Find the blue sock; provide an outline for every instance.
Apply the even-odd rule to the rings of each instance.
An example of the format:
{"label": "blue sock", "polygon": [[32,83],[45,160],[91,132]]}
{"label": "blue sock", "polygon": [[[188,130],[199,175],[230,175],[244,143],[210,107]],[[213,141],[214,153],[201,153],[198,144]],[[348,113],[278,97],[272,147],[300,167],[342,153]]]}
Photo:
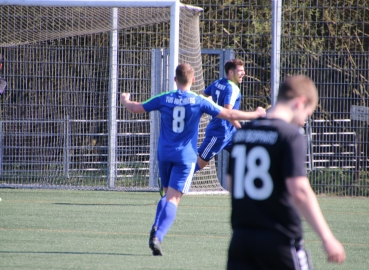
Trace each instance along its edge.
{"label": "blue sock", "polygon": [[152,228],[156,226],[157,228],[159,216],[162,209],[166,203],[166,196],[164,195],[159,201],[157,205],[156,213],[153,225],[152,224]]}
{"label": "blue sock", "polygon": [[197,162],[195,168],[194,173],[196,173],[199,169],[200,171],[200,168]]}
{"label": "blue sock", "polygon": [[164,237],[169,230],[174,221],[176,216],[177,208],[172,202],[167,202],[163,208],[159,216],[158,225],[157,230],[155,236],[160,240],[158,241],[162,242]]}

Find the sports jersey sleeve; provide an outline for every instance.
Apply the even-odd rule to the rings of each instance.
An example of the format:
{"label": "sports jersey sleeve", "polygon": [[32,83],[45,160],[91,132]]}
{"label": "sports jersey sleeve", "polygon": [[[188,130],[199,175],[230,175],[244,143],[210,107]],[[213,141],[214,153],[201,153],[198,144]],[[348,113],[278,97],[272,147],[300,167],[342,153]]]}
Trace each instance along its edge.
{"label": "sports jersey sleeve", "polygon": [[238,98],[240,92],[239,87],[232,82],[229,81],[226,88],[226,93],[224,97],[224,104],[228,104],[232,106],[234,106],[237,98]]}
{"label": "sports jersey sleeve", "polygon": [[211,91],[213,83],[212,85],[211,83],[211,85],[207,87],[204,91],[204,92],[207,96],[211,96],[212,95]]}
{"label": "sports jersey sleeve", "polygon": [[285,177],[291,177],[306,176],[305,162],[306,160],[306,141],[304,136],[298,133],[286,139],[286,146],[284,158],[285,159],[283,163],[285,165],[283,169]]}
{"label": "sports jersey sleeve", "polygon": [[159,110],[161,105],[161,101],[166,93],[164,93],[154,96],[147,100],[142,103],[142,105],[146,112],[150,112],[155,110]]}
{"label": "sports jersey sleeve", "polygon": [[223,108],[215,103],[211,101],[206,98],[200,96],[201,100],[201,108],[203,112],[208,114],[214,117],[215,117],[220,113]]}

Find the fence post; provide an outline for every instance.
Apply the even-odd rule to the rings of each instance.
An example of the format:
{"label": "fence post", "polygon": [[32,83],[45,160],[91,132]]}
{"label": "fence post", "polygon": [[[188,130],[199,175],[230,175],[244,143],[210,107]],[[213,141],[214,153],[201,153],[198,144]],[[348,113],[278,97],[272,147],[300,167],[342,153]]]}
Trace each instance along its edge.
{"label": "fence post", "polygon": [[70,150],[70,146],[69,141],[70,143],[69,136],[69,115],[66,115],[64,121],[64,146],[63,163],[64,167],[63,165],[64,178],[65,177],[69,179],[69,170],[70,158],[69,154]]}
{"label": "fence post", "polygon": [[308,170],[310,171],[314,170],[313,150],[312,139],[311,120],[311,118],[310,115],[306,122],[306,127],[305,132],[307,140],[307,148],[308,166]]}
{"label": "fence post", "polygon": [[[159,173],[157,163],[157,153],[158,141],[160,129],[160,114],[158,111],[150,112],[150,157],[149,180],[149,187],[152,188],[158,187]],[[166,67],[166,65],[163,65],[163,51],[160,49],[152,49],[151,66],[151,96],[154,96],[160,93],[163,87],[162,84],[166,84],[166,75],[163,71],[163,66]]]}
{"label": "fence post", "polygon": [[[223,188],[227,189],[226,177],[228,168],[228,164],[229,154],[226,150],[222,150],[218,155],[217,160],[218,158],[217,167],[217,173],[218,179],[220,183]],[[224,71],[224,65],[227,61],[235,58],[235,55],[234,50],[229,49],[225,49],[224,51],[223,49],[223,54],[220,59],[224,61],[220,61],[219,72],[220,70],[220,77],[221,77],[225,76]]]}
{"label": "fence post", "polygon": [[361,145],[362,145],[361,141],[362,133],[361,122],[359,122],[359,124],[357,128],[356,129],[356,139],[355,146],[356,151],[355,155],[356,157],[355,176],[355,182],[357,183],[360,179],[360,172],[361,168],[360,164],[361,160],[361,153],[362,149]]}
{"label": "fence post", "polygon": [[272,0],[272,40],[271,63],[271,106],[275,105],[278,92],[280,76],[280,61],[281,29],[281,18],[282,8],[280,0]]}
{"label": "fence post", "polygon": [[116,119],[117,111],[117,90],[118,84],[117,80],[118,62],[118,19],[118,8],[111,8],[111,21],[112,29],[111,33],[110,50],[110,71],[109,94],[109,104],[108,127],[108,170],[107,175],[109,188],[114,188],[116,180],[117,172],[116,156],[117,146],[117,123]]}
{"label": "fence post", "polygon": [[356,134],[355,149],[356,162],[355,169],[355,181],[359,181],[360,179],[360,172],[361,168],[360,163],[361,162],[362,140],[364,125],[365,122],[366,124],[369,120],[369,107],[353,105],[351,105],[350,108],[350,120],[352,121],[352,125],[354,129]]}

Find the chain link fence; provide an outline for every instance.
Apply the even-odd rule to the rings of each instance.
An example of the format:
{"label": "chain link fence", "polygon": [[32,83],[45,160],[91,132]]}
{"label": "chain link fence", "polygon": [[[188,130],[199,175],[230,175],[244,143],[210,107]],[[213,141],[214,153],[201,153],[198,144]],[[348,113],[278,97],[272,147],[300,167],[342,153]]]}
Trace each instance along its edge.
{"label": "chain link fence", "polygon": [[[365,0],[351,1],[308,1],[286,0],[282,2],[280,68],[280,80],[291,74],[304,74],[310,76],[315,82],[319,91],[320,99],[317,110],[309,120],[308,136],[309,140],[309,155],[307,159],[309,177],[314,190],[318,193],[352,196],[368,196],[369,186],[368,176],[369,156],[368,130],[369,116],[368,100],[369,86],[369,13],[368,4]],[[271,90],[270,84],[272,29],[272,1],[211,1],[189,0],[184,2],[204,8],[201,20],[202,44],[203,48],[232,48],[237,56],[246,61],[246,77],[241,86],[243,101],[241,109],[246,110],[270,104]]]}
{"label": "chain link fence", "polygon": [[[282,4],[280,69],[281,80],[291,74],[304,74],[310,76],[316,83],[319,91],[320,99],[317,110],[308,122],[307,134],[309,139],[309,155],[307,159],[308,172],[312,186],[317,194],[330,194],[350,196],[368,196],[369,140],[368,136],[369,111],[368,107],[369,77],[369,10],[366,0],[348,1],[310,1],[286,0]],[[0,96],[1,108],[3,120],[11,114],[18,120],[32,112],[37,112],[42,107],[51,115],[66,115],[65,110],[72,116],[77,107],[48,107],[44,105],[53,97],[53,92],[40,93],[33,89],[67,87],[68,95],[62,98],[73,100],[81,107],[79,119],[94,119],[99,121],[80,124],[80,131],[86,130],[88,135],[82,135],[84,141],[78,143],[72,140],[71,144],[83,145],[83,149],[78,149],[82,154],[100,164],[103,170],[106,163],[105,145],[106,135],[102,135],[101,130],[106,130],[106,118],[107,112],[105,104],[107,92],[98,90],[107,88],[108,72],[108,65],[106,61],[108,53],[109,35],[105,33],[100,35],[92,35],[82,39],[68,39],[53,42],[54,50],[43,56],[38,47],[29,47],[1,48],[6,61],[12,60],[12,70],[7,69],[7,62],[4,63],[4,77],[13,88],[7,90]],[[200,7],[204,10],[200,18],[200,41],[203,49],[232,49],[237,57],[245,61],[246,76],[240,88],[243,96],[241,110],[252,110],[259,106],[267,107],[271,102],[271,79],[272,13],[272,0],[258,1],[227,1],[181,0],[182,3]],[[126,39],[120,40],[121,48],[128,53],[121,54],[124,59],[131,57],[137,59],[133,65],[134,74],[120,74],[127,81],[126,88],[136,88],[138,81],[129,78],[139,76],[139,81],[146,85],[150,85],[150,78],[141,57],[136,57],[134,51],[149,50],[154,46],[160,48],[168,48],[169,40],[163,34],[162,29],[169,26],[158,24],[155,28],[145,27],[125,31]],[[43,140],[47,146],[47,138],[41,138],[36,134],[32,134],[33,142],[18,142],[24,147],[12,149],[0,149],[14,155],[21,153],[25,154],[35,141]],[[206,84],[222,76],[210,65],[217,65],[205,61],[204,78]],[[47,57],[51,64],[60,65],[49,78],[40,79],[39,74],[52,66],[42,62]],[[38,150],[43,155],[55,155],[55,151],[64,151],[57,141],[55,146]],[[58,118],[62,122],[44,123],[55,131],[67,128],[65,118]],[[21,65],[21,54],[34,55],[39,54],[39,60],[35,61],[27,60],[25,65]],[[74,50],[69,55],[63,53],[63,47],[74,45]],[[25,134],[32,123],[27,124],[18,122]],[[63,83],[63,77],[76,83],[74,87]],[[78,94],[79,89],[87,89],[92,95]],[[86,80],[74,75],[85,73],[89,79]],[[151,96],[149,91],[138,99],[143,100]],[[39,103],[27,104],[37,96]],[[128,138],[124,138],[124,144],[130,144]],[[15,140],[9,139],[9,144],[14,145]],[[75,100],[84,97],[88,99]],[[118,170],[125,171],[120,166]]]}

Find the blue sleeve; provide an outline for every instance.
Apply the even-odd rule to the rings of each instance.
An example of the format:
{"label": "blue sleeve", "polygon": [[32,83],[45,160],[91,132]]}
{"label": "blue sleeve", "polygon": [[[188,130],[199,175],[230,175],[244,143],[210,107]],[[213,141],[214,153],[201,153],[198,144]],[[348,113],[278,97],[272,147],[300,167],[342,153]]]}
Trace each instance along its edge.
{"label": "blue sleeve", "polygon": [[165,93],[163,93],[158,95],[157,95],[143,102],[142,105],[146,112],[150,112],[155,110],[159,110],[161,106],[161,100]]}
{"label": "blue sleeve", "polygon": [[223,105],[228,104],[230,104],[233,108],[240,96],[240,90],[238,86],[232,82],[230,82],[227,86]]}
{"label": "blue sleeve", "polygon": [[223,105],[229,104],[233,106],[234,104],[234,100],[232,98],[233,91],[232,86],[231,84],[227,84],[225,91],[224,97],[224,101]]}
{"label": "blue sleeve", "polygon": [[204,91],[204,93],[208,96],[212,96],[212,91],[211,91],[213,83],[212,85],[211,83],[211,85],[207,87]]}
{"label": "blue sleeve", "polygon": [[214,117],[215,117],[220,113],[223,108],[215,103],[204,97],[199,96],[202,100],[201,103],[201,108],[203,112],[208,114]]}

